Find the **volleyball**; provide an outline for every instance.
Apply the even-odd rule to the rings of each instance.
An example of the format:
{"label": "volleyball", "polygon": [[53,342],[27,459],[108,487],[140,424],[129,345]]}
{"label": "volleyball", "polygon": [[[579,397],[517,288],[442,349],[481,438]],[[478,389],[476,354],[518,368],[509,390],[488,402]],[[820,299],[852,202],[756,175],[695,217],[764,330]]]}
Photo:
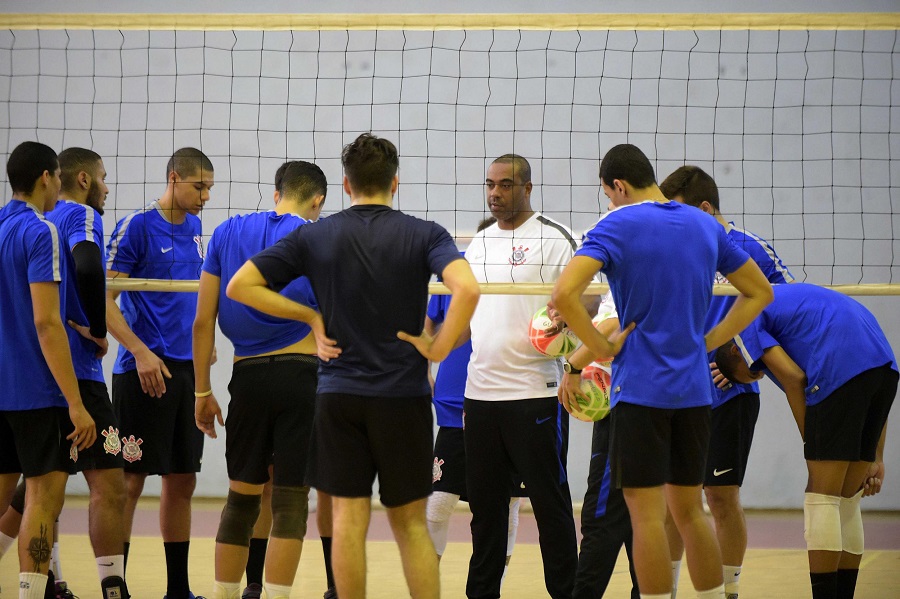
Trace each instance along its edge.
{"label": "volleyball", "polygon": [[579,410],[573,411],[572,415],[577,419],[588,422],[596,422],[606,417],[610,411],[610,398],[611,378],[607,370],[596,363],[592,363],[582,371],[580,387],[584,399],[578,397]]}
{"label": "volleyball", "polygon": [[546,336],[544,331],[553,326],[553,322],[548,315],[546,305],[534,314],[529,326],[529,338],[532,345],[538,352],[546,356],[556,358],[569,354],[578,347],[578,339],[570,330],[566,329],[555,335]]}

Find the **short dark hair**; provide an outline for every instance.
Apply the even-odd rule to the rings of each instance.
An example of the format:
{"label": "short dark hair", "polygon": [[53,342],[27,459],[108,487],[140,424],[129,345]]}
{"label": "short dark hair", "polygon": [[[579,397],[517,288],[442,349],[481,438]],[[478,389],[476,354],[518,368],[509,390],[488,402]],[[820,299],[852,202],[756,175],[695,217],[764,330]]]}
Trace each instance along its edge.
{"label": "short dark hair", "polygon": [[172,155],[167,164],[166,179],[173,172],[177,173],[180,177],[185,177],[197,174],[202,171],[214,172],[213,166],[210,160],[201,150],[191,147],[185,147],[178,150]]}
{"label": "short dark hair", "polygon": [[7,163],[7,176],[13,192],[29,195],[34,191],[37,181],[45,171],[54,174],[59,165],[57,154],[53,149],[42,143],[31,141],[26,141],[18,145],[9,156]]}
{"label": "short dark hair", "polygon": [[58,156],[59,164],[61,171],[62,190],[69,191],[75,189],[77,182],[77,177],[80,172],[87,172],[93,176],[98,163],[102,160],[101,156],[92,150],[78,147],[71,147],[62,151]]}
{"label": "short dark hair", "polygon": [[399,167],[399,156],[395,145],[387,139],[380,138],[368,133],[363,133],[354,141],[343,148],[341,159],[345,174],[353,191],[364,196],[370,196],[380,194],[390,190],[394,178]]}
{"label": "short dark hair", "polygon": [[665,179],[660,185],[660,190],[670,200],[676,197],[681,196],[686,204],[696,207],[706,200],[718,213],[720,209],[718,189],[713,178],[699,167],[691,165],[686,165],[678,168]]}
{"label": "short dark hair", "polygon": [[327,196],[327,180],[321,168],[310,162],[297,160],[284,162],[275,173],[275,188],[283,198],[287,196],[295,197],[302,202],[307,201],[318,195]]}
{"label": "short dark hair", "polygon": [[619,144],[610,149],[601,161],[599,172],[599,176],[602,182],[609,186],[617,179],[627,182],[636,189],[644,189],[656,183],[656,177],[652,166],[646,155],[638,148],[631,144]]}
{"label": "short dark hair", "polygon": [[721,374],[730,381],[734,381],[734,378],[737,366],[743,358],[738,354],[732,353],[731,348],[736,345],[733,338],[716,350],[714,361]]}
{"label": "short dark hair", "polygon": [[513,175],[518,177],[515,183],[525,184],[531,181],[531,169],[530,164],[527,159],[519,155],[510,153],[511,154],[505,154],[495,159],[491,164],[512,164],[513,168]]}

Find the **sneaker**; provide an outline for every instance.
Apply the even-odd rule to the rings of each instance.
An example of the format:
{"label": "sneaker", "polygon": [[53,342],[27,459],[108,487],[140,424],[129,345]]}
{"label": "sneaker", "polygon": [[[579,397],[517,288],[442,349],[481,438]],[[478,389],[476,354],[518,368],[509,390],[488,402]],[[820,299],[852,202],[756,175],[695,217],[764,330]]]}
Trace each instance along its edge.
{"label": "sneaker", "polygon": [[338,599],[338,596],[335,587],[331,587],[323,594],[323,599]]}
{"label": "sneaker", "polygon": [[55,581],[55,599],[78,599],[78,597],[72,593],[72,591],[68,589],[66,581]]}
{"label": "sneaker", "polygon": [[261,585],[257,583],[251,583],[244,589],[242,594],[241,599],[260,599],[263,589]]}

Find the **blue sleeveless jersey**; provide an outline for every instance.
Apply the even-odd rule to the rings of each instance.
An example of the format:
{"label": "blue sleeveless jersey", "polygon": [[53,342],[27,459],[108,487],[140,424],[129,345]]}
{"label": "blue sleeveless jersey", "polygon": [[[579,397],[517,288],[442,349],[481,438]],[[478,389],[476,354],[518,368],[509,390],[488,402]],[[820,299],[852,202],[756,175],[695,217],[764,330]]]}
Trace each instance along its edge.
{"label": "blue sleeveless jersey", "polygon": [[[227,284],[240,267],[251,257],[275,243],[288,233],[309,222],[299,216],[291,214],[279,215],[272,211],[231,217],[216,228],[210,240],[203,266],[204,271],[220,278],[219,307],[218,322],[222,331],[234,345],[236,356],[243,357],[257,355],[281,349],[305,338],[311,330],[307,324],[298,321],[272,317],[226,297]],[[280,293],[299,303],[318,309],[310,284],[304,276],[288,284]]]}
{"label": "blue sleeveless jersey", "polygon": [[[132,278],[183,280],[198,280],[203,262],[203,249],[200,218],[187,213],[185,222],[179,225],[168,222],[160,212],[158,202],[154,202],[148,206],[129,215],[118,222],[109,242],[107,254],[107,269],[128,274]],[[195,317],[197,300],[197,293],[171,292],[126,292],[121,293],[120,306],[126,320],[134,333],[158,356],[177,361],[188,361],[192,359],[192,324]],[[113,372],[119,374],[135,368],[135,362],[132,354],[120,346]]]}
{"label": "blue sleeveless jersey", "polygon": [[716,272],[732,273],[748,261],[749,255],[737,247],[715,219],[697,209],[680,203],[647,201],[618,208],[603,215],[593,229],[586,233],[582,246],[576,253],[602,262],[622,325],[636,322],[636,326],[613,363],[611,406],[621,401],[656,408],[673,409],[711,405],[713,392],[705,345],[705,323],[712,296],[712,286]]}
{"label": "blue sleeveless jersey", "polygon": [[[66,402],[50,371],[42,352],[35,327],[30,285],[34,283],[54,282],[59,284],[68,275],[61,252],[61,241],[57,230],[36,207],[23,201],[11,200],[0,211],[0,254],[3,258],[3,266],[0,270],[0,327],[3,337],[0,347],[0,411],[20,411],[54,407],[67,407]],[[65,290],[60,284],[60,307],[65,305]]]}
{"label": "blue sleeveless jersey", "polygon": [[[53,210],[46,214],[46,218],[57,226],[61,242],[63,258],[66,264],[66,269],[69,274],[63,282],[66,294],[66,301],[63,311],[65,315],[64,323],[70,320],[87,327],[88,323],[79,298],[72,249],[80,242],[90,242],[96,244],[102,253],[104,246],[104,236],[102,219],[98,212],[92,207],[69,200],[58,201]],[[104,382],[101,360],[95,356],[99,348],[94,342],[85,338],[71,327],[66,325],[75,373],[78,380],[88,380]]]}

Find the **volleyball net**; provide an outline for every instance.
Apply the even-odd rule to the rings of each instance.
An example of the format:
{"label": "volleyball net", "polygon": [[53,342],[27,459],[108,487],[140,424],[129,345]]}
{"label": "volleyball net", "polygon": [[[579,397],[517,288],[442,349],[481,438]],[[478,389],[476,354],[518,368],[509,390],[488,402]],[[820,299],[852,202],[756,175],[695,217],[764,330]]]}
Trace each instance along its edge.
{"label": "volleyball net", "polygon": [[[900,103],[898,15],[784,15],[738,19],[733,15],[655,15],[630,20],[620,15],[117,15],[0,15],[0,104],[0,152],[3,162],[19,142],[36,139],[58,150],[71,146],[89,147],[104,157],[110,191],[104,218],[107,235],[118,220],[160,196],[165,186],[165,165],[175,148],[197,146],[214,162],[216,183],[202,216],[205,237],[228,216],[272,207],[274,170],[288,158],[314,161],[330,181],[324,215],[350,206],[341,186],[340,149],[366,130],[393,140],[399,148],[401,184],[393,205],[402,211],[441,223],[464,245],[485,216],[485,169],[495,157],[512,152],[526,157],[532,165],[532,206],[581,235],[607,209],[597,176],[600,158],[616,143],[635,143],[650,157],[660,181],[682,164],[696,164],[714,176],[720,190],[723,215],[770,242],[798,279],[860,293],[900,294]],[[127,284],[152,289],[152,283],[134,281]]]}

